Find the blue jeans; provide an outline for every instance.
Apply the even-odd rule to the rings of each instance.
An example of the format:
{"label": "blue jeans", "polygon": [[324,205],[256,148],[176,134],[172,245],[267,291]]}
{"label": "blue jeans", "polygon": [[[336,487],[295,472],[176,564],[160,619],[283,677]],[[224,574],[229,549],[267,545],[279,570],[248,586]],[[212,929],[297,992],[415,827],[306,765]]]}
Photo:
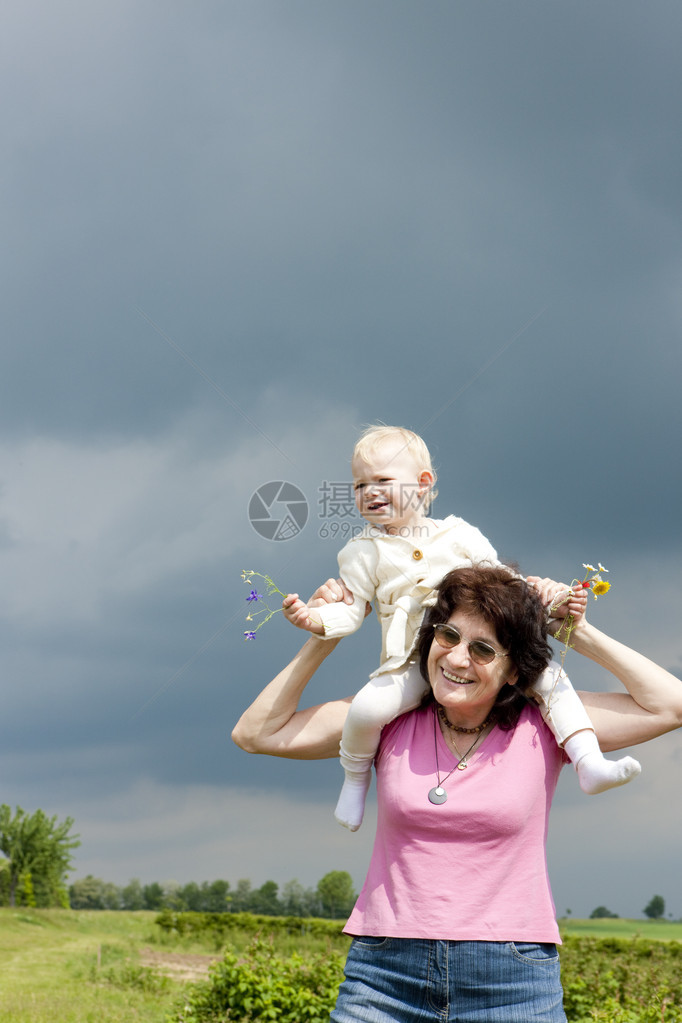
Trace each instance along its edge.
{"label": "blue jeans", "polygon": [[329,1019],[335,1023],[423,1023],[434,1021],[445,1023],[566,1023],[562,1002],[559,961],[555,944],[472,941],[436,941],[417,939],[358,937],[352,941],[336,1006]]}

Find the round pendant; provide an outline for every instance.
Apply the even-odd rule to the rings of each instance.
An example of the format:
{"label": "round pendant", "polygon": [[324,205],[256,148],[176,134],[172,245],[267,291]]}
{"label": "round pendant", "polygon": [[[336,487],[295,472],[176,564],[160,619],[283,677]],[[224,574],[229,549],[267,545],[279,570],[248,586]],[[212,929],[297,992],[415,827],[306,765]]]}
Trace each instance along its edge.
{"label": "round pendant", "polygon": [[447,793],[440,785],[431,789],[428,793],[428,798],[431,803],[437,805],[445,803],[447,799]]}
{"label": "round pendant", "polygon": [[466,761],[467,760],[461,760],[457,766],[457,770],[461,771],[466,769],[468,765]]}

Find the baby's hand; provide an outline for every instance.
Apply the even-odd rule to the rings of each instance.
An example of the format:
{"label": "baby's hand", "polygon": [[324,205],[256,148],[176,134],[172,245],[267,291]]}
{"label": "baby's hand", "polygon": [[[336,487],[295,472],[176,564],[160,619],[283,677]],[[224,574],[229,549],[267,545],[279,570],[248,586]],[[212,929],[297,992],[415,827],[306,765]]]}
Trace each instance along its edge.
{"label": "baby's hand", "polygon": [[297,627],[316,635],[320,636],[324,635],[324,627],[320,619],[314,615],[309,606],[300,599],[297,594],[288,594],[284,599],[282,603],[282,608],[284,616],[290,623]]}

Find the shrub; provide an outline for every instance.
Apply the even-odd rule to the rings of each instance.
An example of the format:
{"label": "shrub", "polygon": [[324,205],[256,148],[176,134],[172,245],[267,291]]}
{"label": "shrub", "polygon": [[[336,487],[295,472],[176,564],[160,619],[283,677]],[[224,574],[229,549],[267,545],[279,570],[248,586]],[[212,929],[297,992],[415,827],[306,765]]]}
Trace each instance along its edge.
{"label": "shrub", "polygon": [[285,959],[277,956],[271,944],[256,938],[243,959],[228,951],[221,962],[213,965],[209,982],[194,985],[182,1008],[172,1018],[175,1023],[222,1023],[227,1020],[273,1020],[279,1023],[327,1023],[343,976],[344,956],[334,953],[304,958],[296,954]]}
{"label": "shrub", "polygon": [[606,1023],[682,1023],[682,945],[678,942],[661,942],[636,939],[600,939],[568,936],[561,950],[562,974],[564,990],[564,1007],[569,1023],[592,1023],[596,1020]]}

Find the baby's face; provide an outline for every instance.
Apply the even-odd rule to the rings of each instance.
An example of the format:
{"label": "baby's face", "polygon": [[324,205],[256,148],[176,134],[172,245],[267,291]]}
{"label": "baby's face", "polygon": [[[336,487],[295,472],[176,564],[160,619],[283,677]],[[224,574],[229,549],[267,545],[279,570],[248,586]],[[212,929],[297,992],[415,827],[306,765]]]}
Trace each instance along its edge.
{"label": "baby's face", "polygon": [[371,454],[353,459],[352,468],[356,504],[361,515],[370,524],[383,527],[391,533],[410,528],[424,517],[423,500],[432,483],[431,473],[421,472],[408,448],[400,439],[383,441]]}

